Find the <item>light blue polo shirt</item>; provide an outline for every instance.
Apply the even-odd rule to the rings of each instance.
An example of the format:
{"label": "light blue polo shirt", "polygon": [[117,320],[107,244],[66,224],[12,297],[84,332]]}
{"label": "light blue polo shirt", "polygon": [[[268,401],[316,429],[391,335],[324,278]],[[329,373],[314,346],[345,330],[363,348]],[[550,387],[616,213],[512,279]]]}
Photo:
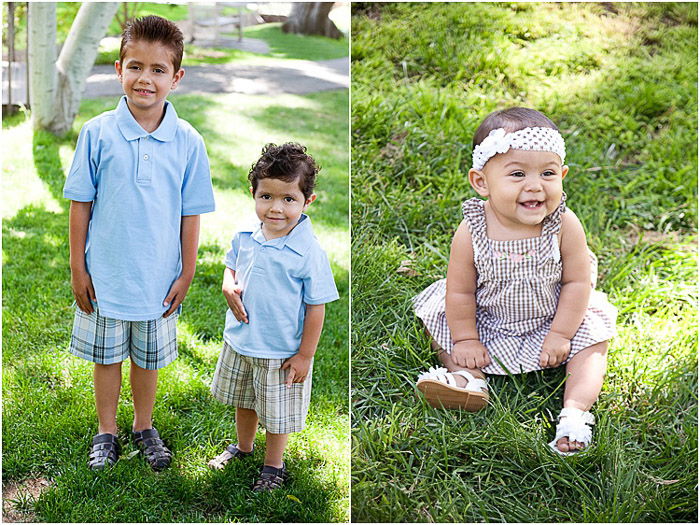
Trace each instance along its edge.
{"label": "light blue polo shirt", "polygon": [[316,305],[330,302],[339,298],[328,259],[313,233],[310,219],[303,213],[298,223],[287,236],[266,241],[260,227],[252,231],[241,231],[233,237],[230,249],[225,258],[225,265],[236,272],[236,278],[243,291],[242,298],[249,320],[248,324],[237,321],[231,310],[227,309],[224,339],[235,350],[243,355],[259,358],[287,358],[297,353],[302,337],[306,304]]}
{"label": "light blue polo shirt", "polygon": [[93,282],[100,314],[106,317],[133,321],[159,318],[168,308],[162,305],[173,282],[179,277],[182,269],[180,235],[181,217],[215,211],[215,207],[207,154],[202,138],[190,124],[178,117],[172,104],[166,101],[164,118],[156,130],[149,134],[136,122],[126,104],[126,97],[122,97],[116,109],[104,113],[88,121],[81,130],[72,164],[64,186],[64,197],[76,201],[93,203],[86,247],[86,263]]}

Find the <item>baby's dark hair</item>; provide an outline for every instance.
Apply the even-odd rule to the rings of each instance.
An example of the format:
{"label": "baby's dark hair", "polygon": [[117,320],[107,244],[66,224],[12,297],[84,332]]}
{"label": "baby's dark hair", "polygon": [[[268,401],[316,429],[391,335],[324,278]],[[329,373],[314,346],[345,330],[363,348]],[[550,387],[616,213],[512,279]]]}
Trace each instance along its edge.
{"label": "baby's dark hair", "polygon": [[292,182],[298,179],[300,189],[306,200],[312,195],[319,169],[314,159],[306,153],[307,148],[301,144],[289,142],[281,145],[268,144],[263,148],[261,156],[251,169],[248,176],[254,194],[257,189],[258,181],[265,178],[271,178],[280,179],[286,182]]}
{"label": "baby's dark hair", "polygon": [[476,131],[473,140],[473,147],[479,145],[489,134],[493,129],[504,128],[506,133],[511,133],[529,127],[544,127],[558,130],[557,126],[547,117],[542,113],[536,110],[522,107],[513,107],[490,113],[483,121]]}
{"label": "baby's dark hair", "polygon": [[174,23],[164,18],[154,15],[151,15],[139,18],[136,18],[128,23],[123,31],[119,56],[122,63],[126,53],[126,49],[129,42],[140,40],[153,43],[159,43],[169,48],[171,52],[174,69],[173,75],[179,71],[182,60],[184,47],[182,32]]}

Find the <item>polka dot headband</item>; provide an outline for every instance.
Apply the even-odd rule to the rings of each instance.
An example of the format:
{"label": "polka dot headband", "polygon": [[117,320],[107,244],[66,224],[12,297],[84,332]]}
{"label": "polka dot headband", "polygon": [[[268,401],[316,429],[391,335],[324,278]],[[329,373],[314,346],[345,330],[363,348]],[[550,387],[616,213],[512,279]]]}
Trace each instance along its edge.
{"label": "polka dot headband", "polygon": [[481,171],[489,159],[497,154],[506,152],[510,149],[553,152],[558,155],[563,163],[565,159],[565,143],[559,132],[555,129],[544,127],[529,127],[510,133],[506,133],[504,128],[493,129],[486,138],[473,149],[472,168]]}

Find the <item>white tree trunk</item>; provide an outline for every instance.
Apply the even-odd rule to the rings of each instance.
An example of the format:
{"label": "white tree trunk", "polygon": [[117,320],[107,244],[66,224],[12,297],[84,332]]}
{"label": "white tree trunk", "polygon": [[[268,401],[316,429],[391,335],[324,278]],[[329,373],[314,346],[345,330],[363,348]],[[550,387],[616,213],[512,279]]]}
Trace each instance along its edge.
{"label": "white tree trunk", "polygon": [[69,130],[77,113],[85,81],[94,63],[100,42],[119,5],[117,2],[86,2],[82,4],[58,59],[56,61],[56,7],[54,2],[29,2],[29,31],[30,101],[35,129],[45,129],[57,134],[64,134]]}
{"label": "white tree trunk", "polygon": [[310,35],[319,35],[337,39],[341,37],[342,33],[328,16],[333,7],[334,2],[298,2],[293,4],[291,12],[287,20],[282,26],[282,32],[296,33]]}
{"label": "white tree trunk", "polygon": [[50,130],[56,133],[63,134],[69,130],[78,111],[82,93],[86,79],[93,65],[98,52],[99,44],[116,12],[119,6],[118,2],[105,3],[91,2],[85,2],[81,6],[60,54],[56,64],[58,75],[58,88],[56,102],[56,115]]}
{"label": "white tree trunk", "polygon": [[32,109],[32,116],[35,129],[47,129],[53,119],[54,103],[56,95],[57,73],[55,66],[56,54],[56,4],[52,2],[29,2],[28,9],[29,22],[28,57],[30,72],[30,105]]}

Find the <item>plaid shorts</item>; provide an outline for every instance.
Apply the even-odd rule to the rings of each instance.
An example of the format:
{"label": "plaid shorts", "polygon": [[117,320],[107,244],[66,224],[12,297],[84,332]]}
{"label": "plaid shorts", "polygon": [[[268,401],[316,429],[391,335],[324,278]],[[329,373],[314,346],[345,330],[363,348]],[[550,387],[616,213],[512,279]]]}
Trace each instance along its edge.
{"label": "plaid shorts", "polygon": [[156,319],[144,321],[130,321],[107,318],[99,314],[98,307],[93,303],[94,310],[92,314],[86,314],[80,308],[76,308],[69,352],[79,357],[98,364],[108,365],[121,362],[130,357],[135,364],[142,368],[152,370],[163,368],[177,358],[178,354],[176,335],[176,325],[180,310],[165,318],[160,317]]}
{"label": "plaid shorts", "polygon": [[262,426],[269,432],[275,434],[286,434],[303,430],[310,402],[313,362],[304,383],[295,383],[289,388],[284,384],[288,372],[280,368],[286,359],[276,359],[258,358],[241,355],[225,342],[216,367],[211,389],[213,396],[223,403],[255,411]]}

